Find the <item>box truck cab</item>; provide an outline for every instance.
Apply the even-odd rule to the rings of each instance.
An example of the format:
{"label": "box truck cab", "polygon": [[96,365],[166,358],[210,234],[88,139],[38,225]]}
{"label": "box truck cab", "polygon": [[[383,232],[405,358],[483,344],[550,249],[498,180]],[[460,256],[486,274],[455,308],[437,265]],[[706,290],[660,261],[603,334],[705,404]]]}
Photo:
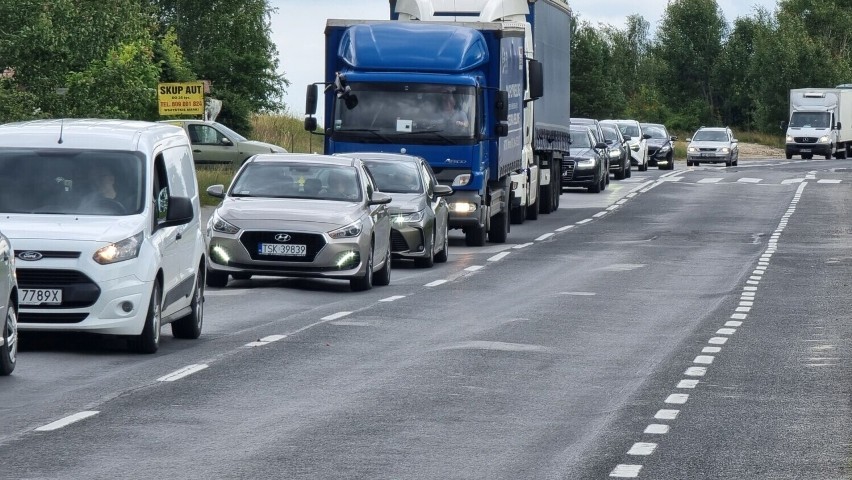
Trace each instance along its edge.
{"label": "box truck cab", "polygon": [[204,236],[201,228],[199,195],[189,139],[182,129],[172,125],[136,121],[62,119],[14,123],[0,126],[0,172],[0,211],[3,232],[14,246],[18,286],[18,330],[23,331],[70,331],[127,336],[131,350],[151,354],[159,348],[161,324],[171,323],[175,338],[198,338],[202,329],[205,262]]}
{"label": "box truck cab", "polygon": [[852,155],[852,89],[828,88],[806,88],[790,90],[790,115],[786,127],[785,153],[787,160],[798,154],[804,159],[809,159],[816,155],[830,159],[833,155],[837,158],[845,158]]}

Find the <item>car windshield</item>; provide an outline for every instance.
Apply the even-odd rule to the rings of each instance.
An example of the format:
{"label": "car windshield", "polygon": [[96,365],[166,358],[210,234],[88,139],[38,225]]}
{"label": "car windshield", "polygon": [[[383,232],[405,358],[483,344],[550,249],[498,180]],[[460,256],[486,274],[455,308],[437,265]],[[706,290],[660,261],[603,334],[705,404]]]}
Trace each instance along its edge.
{"label": "car windshield", "polygon": [[0,149],[0,171],[15,173],[0,176],[0,212],[7,213],[122,216],[141,213],[145,206],[145,158],[141,154],[123,151],[49,149],[17,149]]}
{"label": "car windshield", "polygon": [[603,135],[606,140],[611,140],[614,142],[618,142],[619,140],[617,131],[614,127],[602,126]]}
{"label": "car windshield", "polygon": [[584,131],[572,130],[571,133],[571,148],[590,148],[592,147],[588,133]]}
{"label": "car windshield", "polygon": [[827,112],[793,112],[790,122],[790,127],[799,128],[805,127],[810,128],[818,128],[820,129],[829,128],[830,124],[830,114]]}
{"label": "car windshield", "polygon": [[629,123],[617,123],[618,127],[622,134],[630,136],[633,138],[637,138],[639,135],[639,128],[635,124]]}
{"label": "car windshield", "polygon": [[361,201],[361,192],[359,177],[355,168],[347,166],[318,164],[299,164],[280,162],[253,162],[248,164],[240,171],[231,188],[230,193],[231,197],[298,198],[343,201]]}
{"label": "car windshield", "polygon": [[365,160],[365,163],[376,184],[377,190],[388,193],[422,193],[424,189],[416,163],[406,162],[394,162],[371,160]]}
{"label": "car windshield", "polygon": [[692,139],[694,141],[724,142],[728,140],[727,132],[723,131],[713,130],[700,130],[695,133]]}
{"label": "car windshield", "polygon": [[653,125],[649,125],[647,126],[643,126],[643,133],[650,135],[650,138],[659,139],[668,139],[668,135],[665,129],[659,126]]}

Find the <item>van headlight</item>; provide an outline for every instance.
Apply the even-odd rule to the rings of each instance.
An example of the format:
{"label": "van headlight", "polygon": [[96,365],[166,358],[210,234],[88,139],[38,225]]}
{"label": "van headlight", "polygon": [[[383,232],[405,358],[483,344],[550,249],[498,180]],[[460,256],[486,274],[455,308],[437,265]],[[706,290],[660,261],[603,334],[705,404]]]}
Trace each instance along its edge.
{"label": "van headlight", "polygon": [[694,153],[698,152],[698,148],[690,146],[687,150],[688,150],[689,153]]}
{"label": "van headlight", "polygon": [[95,252],[93,256],[94,261],[102,265],[106,265],[137,258],[143,241],[143,231],[133,236],[120,241],[102,247]]}
{"label": "van headlight", "polygon": [[829,136],[821,136],[818,141],[818,143],[828,143],[831,141]]}
{"label": "van headlight", "polygon": [[728,147],[723,147],[720,149],[721,153],[725,153],[726,154],[730,152],[730,148]]}
{"label": "van headlight", "polygon": [[347,238],[351,238],[358,237],[361,233],[363,229],[363,224],[361,220],[357,221],[343,227],[328,232],[329,236],[334,239]]}
{"label": "van headlight", "polygon": [[209,227],[214,231],[233,235],[239,232],[240,228],[228,222],[223,219],[216,213],[214,213],[209,222]]}
{"label": "van headlight", "polygon": [[795,143],[794,138],[793,136],[787,134],[785,142],[788,143]]}

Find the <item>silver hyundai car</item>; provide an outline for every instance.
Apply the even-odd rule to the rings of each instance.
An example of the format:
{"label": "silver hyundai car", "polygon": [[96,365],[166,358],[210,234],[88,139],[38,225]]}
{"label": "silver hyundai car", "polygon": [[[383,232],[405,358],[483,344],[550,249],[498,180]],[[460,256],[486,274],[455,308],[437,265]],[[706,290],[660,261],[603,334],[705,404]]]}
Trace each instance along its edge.
{"label": "silver hyundai car", "polygon": [[15,271],[14,253],[10,245],[8,238],[0,233],[0,319],[2,319],[0,334],[0,375],[10,375],[16,366],[18,344],[17,327],[18,293]]}
{"label": "silver hyundai car", "polygon": [[448,221],[449,209],[444,197],[452,194],[453,188],[438,184],[428,163],[422,157],[404,154],[369,152],[339,154],[362,159],[366,165],[380,191],[392,195],[393,200],[389,206],[392,223],[391,246],[393,258],[413,259],[416,266],[426,268],[432,267],[436,263],[446,262],[448,258]]}
{"label": "silver hyundai car", "polygon": [[353,290],[368,290],[372,285],[389,285],[391,270],[391,226],[387,205],[393,200],[389,195],[379,192],[361,160],[353,158],[308,154],[256,154],[237,171],[228,191],[221,185],[212,185],[206,190],[209,195],[223,199],[208,221],[209,260],[206,284],[212,287],[225,287],[230,277],[246,280],[254,275],[348,279]]}

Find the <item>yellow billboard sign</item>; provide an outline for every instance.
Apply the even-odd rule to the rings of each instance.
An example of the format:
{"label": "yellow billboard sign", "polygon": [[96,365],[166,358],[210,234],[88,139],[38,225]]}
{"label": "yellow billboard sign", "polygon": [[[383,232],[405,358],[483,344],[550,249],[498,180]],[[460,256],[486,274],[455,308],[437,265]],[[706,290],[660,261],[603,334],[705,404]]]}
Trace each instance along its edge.
{"label": "yellow billboard sign", "polygon": [[158,93],[159,115],[204,115],[204,83],[200,82],[176,83],[158,83]]}

